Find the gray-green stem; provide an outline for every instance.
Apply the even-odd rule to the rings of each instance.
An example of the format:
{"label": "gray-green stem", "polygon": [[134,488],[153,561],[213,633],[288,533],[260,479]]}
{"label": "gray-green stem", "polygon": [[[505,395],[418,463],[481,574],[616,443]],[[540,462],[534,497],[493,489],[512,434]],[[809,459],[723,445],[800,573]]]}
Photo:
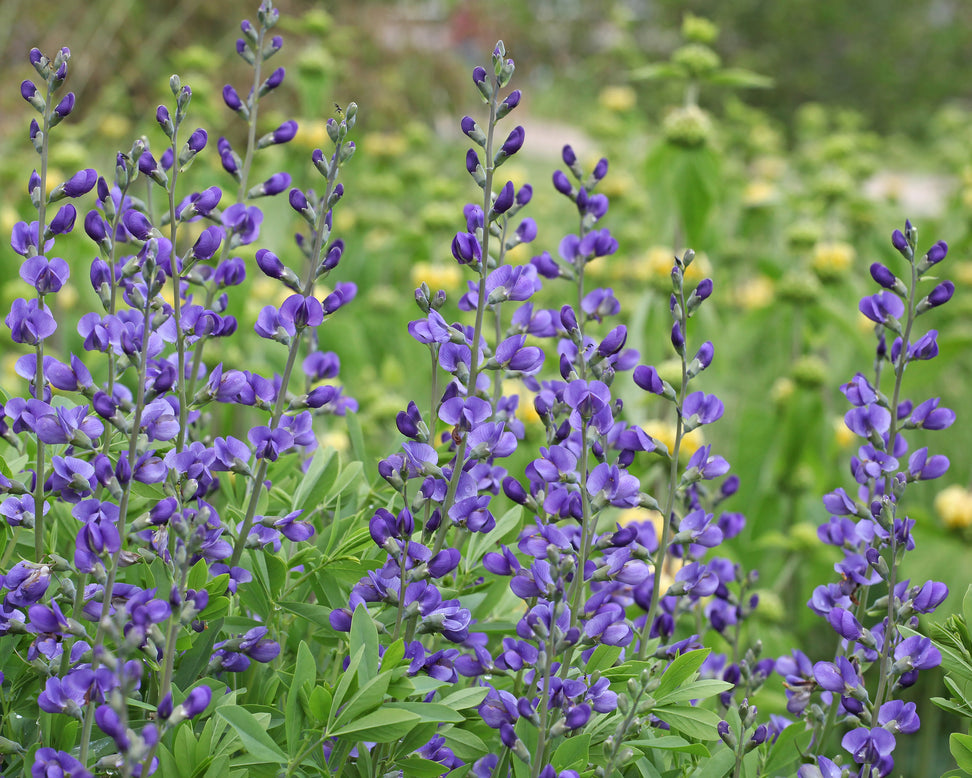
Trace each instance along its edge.
{"label": "gray-green stem", "polygon": [[[489,104],[490,111],[484,155],[485,169],[483,217],[483,231],[476,314],[473,337],[470,347],[470,368],[467,383],[467,397],[475,395],[478,376],[480,370],[479,355],[479,344],[481,339],[486,301],[485,280],[487,269],[490,233],[490,210],[492,203],[492,187],[495,168],[493,162],[493,145],[497,106],[497,90],[494,88]],[[458,446],[446,497],[442,509],[441,524],[437,532],[432,552],[433,556],[444,548],[450,525],[449,510],[453,506],[464,461],[466,450],[466,435]]]}
{"label": "gray-green stem", "polygon": [[[312,294],[317,275],[317,269],[323,247],[328,209],[327,204],[335,188],[339,169],[339,162],[343,141],[336,143],[325,190],[316,226],[315,239],[308,270],[301,294],[306,297]],[[259,463],[257,472],[253,479],[245,517],[235,544],[229,567],[237,566],[240,559],[253,523],[262,485],[268,468],[268,459],[262,458]],[[287,361],[269,424],[271,430],[275,429],[283,413],[290,377],[297,359],[304,329],[297,331],[290,343]]]}
{"label": "gray-green stem", "polygon": [[[682,414],[688,383],[687,363],[684,348],[681,357],[681,383],[676,411],[676,432],[671,459],[668,489],[663,515],[661,536],[656,554],[653,578],[653,588],[645,623],[641,636],[638,655],[641,660],[645,659],[646,651],[652,625],[660,600],[661,577],[668,553],[668,541],[671,530],[671,518],[678,484],[679,456],[684,433],[684,420]],[[680,283],[678,292],[680,309],[683,312],[679,323],[684,335],[687,329],[686,324],[684,289]]]}

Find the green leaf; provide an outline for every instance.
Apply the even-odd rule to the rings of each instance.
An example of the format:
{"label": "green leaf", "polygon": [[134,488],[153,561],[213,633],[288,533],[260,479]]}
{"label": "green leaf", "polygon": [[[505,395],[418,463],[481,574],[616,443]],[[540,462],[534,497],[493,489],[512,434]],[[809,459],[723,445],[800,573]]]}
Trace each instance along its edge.
{"label": "green leaf", "polygon": [[469,687],[465,689],[461,689],[447,696],[441,700],[441,704],[445,705],[454,710],[462,710],[477,706],[484,700],[488,693],[488,688],[484,687]]}
{"label": "green leaf", "polygon": [[331,694],[324,686],[316,686],[309,696],[307,708],[309,713],[319,721],[325,721],[329,715],[331,704]]}
{"label": "green leaf", "polygon": [[771,747],[767,759],[764,770],[766,775],[791,774],[793,765],[808,746],[813,736],[813,731],[798,724],[792,724],[782,730]]}
{"label": "green leaf", "polygon": [[660,701],[696,676],[700,667],[709,653],[709,649],[700,649],[680,654],[674,659],[661,677],[658,688],[653,694],[656,700]]}
{"label": "green leaf", "polygon": [[301,641],[298,646],[293,678],[288,691],[285,712],[285,732],[287,744],[292,752],[298,747],[300,738],[303,720],[301,704],[301,694],[305,686],[313,686],[316,676],[316,664],[308,646],[305,641]]}
{"label": "green leaf", "polygon": [[362,476],[364,470],[362,462],[358,461],[352,461],[342,468],[331,489],[329,496],[334,497],[345,493],[354,484],[361,484]]}
{"label": "green leaf", "polygon": [[[368,457],[368,453],[364,443],[360,421],[355,413],[347,413],[344,417],[347,424],[352,452],[356,461],[363,463],[369,461]],[[371,483],[371,476],[365,468],[363,475],[366,483]]]}
{"label": "green leaf", "polygon": [[734,766],[735,762],[735,756],[729,749],[725,747],[703,762],[695,771],[690,774],[691,778],[724,778]]}
{"label": "green leaf", "polygon": [[403,638],[400,638],[387,647],[382,657],[381,668],[381,672],[385,673],[393,671],[398,668],[404,658],[405,646]]}
{"label": "green leaf", "polygon": [[488,747],[484,741],[472,731],[452,727],[439,732],[445,739],[445,744],[454,752],[456,756],[468,762],[474,761],[487,753]]}
{"label": "green leaf", "polygon": [[307,621],[311,625],[317,627],[325,625],[329,626],[329,617],[331,612],[331,608],[313,603],[308,603],[288,601],[278,601],[277,605],[281,608],[290,612]]}
{"label": "green leaf", "polygon": [[204,778],[227,778],[230,774],[230,759],[224,755],[213,758],[209,767],[205,773]]}
{"label": "green leaf", "polygon": [[259,763],[286,764],[288,759],[275,741],[268,735],[265,724],[261,724],[259,720],[247,709],[237,705],[224,705],[216,709],[215,714],[226,720],[235,731],[247,752]]}
{"label": "green leaf", "polygon": [[335,456],[336,451],[332,448],[319,448],[315,453],[304,476],[299,482],[293,496],[291,510],[303,509],[307,511],[313,510],[323,502],[326,494],[338,471],[339,463]]}
{"label": "green leaf", "polygon": [[609,668],[613,666],[619,657],[622,649],[620,646],[612,646],[605,644],[600,644],[595,649],[585,667],[585,672],[589,674]]}
{"label": "green leaf", "polygon": [[420,716],[410,711],[384,707],[378,710],[368,714],[338,730],[328,733],[332,737],[346,737],[353,736],[356,742],[369,741],[381,743],[394,741],[404,736],[413,728],[420,723]]}
{"label": "green leaf", "polygon": [[583,734],[565,739],[557,748],[553,755],[551,763],[557,771],[571,769],[583,771],[588,767],[591,734]]}
{"label": "green leaf", "polygon": [[407,758],[395,760],[394,766],[402,771],[403,775],[410,776],[415,776],[415,778],[437,778],[443,774],[443,767],[440,763],[416,757],[407,757]]}
{"label": "green leaf", "polygon": [[627,745],[644,750],[656,749],[686,753],[706,758],[710,757],[710,752],[703,744],[690,742],[681,737],[673,735],[667,735],[654,738],[626,741]]}
{"label": "green leaf", "polygon": [[949,737],[950,751],[958,766],[967,773],[972,773],[972,735],[953,732]]}
{"label": "green leaf", "polygon": [[673,706],[657,707],[652,709],[652,713],[662,720],[669,724],[672,729],[690,737],[701,740],[719,740],[717,727],[720,720],[719,716],[710,710],[684,705],[671,705]]}
{"label": "green leaf", "polygon": [[365,650],[358,668],[358,682],[360,686],[377,674],[379,661],[378,640],[377,628],[366,606],[359,604],[355,609],[352,619],[349,641],[349,652],[354,653],[361,649]]}
{"label": "green leaf", "polygon": [[339,714],[334,726],[340,728],[344,726],[362,714],[371,711],[380,705],[384,699],[391,678],[390,674],[382,673],[365,683],[351,699]]}
{"label": "green leaf", "polygon": [[[340,707],[344,704],[345,696],[346,695],[357,676],[357,670],[363,655],[365,649],[361,648],[352,654],[348,666],[345,671],[341,676],[333,695],[333,699],[330,716],[333,716]],[[329,718],[329,726],[332,723]]]}
{"label": "green leaf", "polygon": [[223,620],[217,620],[208,624],[209,628],[202,633],[195,635],[191,648],[182,656],[173,678],[175,685],[184,689],[194,683],[202,674],[212,655],[212,648],[219,634],[223,624]]}
{"label": "green leaf", "polygon": [[685,703],[694,700],[702,700],[716,695],[733,688],[733,684],[713,679],[702,679],[684,685],[661,697],[656,697],[656,704],[663,705]]}
{"label": "green leaf", "polygon": [[460,723],[466,720],[464,716],[443,703],[409,702],[400,702],[394,701],[387,703],[382,707],[407,711],[414,713],[423,722]]}

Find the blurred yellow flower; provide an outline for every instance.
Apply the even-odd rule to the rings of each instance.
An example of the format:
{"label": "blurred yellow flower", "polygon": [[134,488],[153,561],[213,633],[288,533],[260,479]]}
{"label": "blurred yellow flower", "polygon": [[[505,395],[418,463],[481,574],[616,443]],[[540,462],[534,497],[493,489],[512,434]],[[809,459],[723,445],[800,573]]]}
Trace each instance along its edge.
{"label": "blurred yellow flower", "polygon": [[796,384],[794,380],[787,376],[783,376],[776,379],[770,389],[770,398],[774,403],[779,404],[786,402],[793,394],[796,388]]}
{"label": "blurred yellow flower", "polygon": [[811,267],[822,279],[830,279],[842,276],[849,270],[856,256],[855,249],[848,243],[837,241],[830,242],[820,242],[816,244],[811,262]]}
{"label": "blurred yellow flower", "polygon": [[848,448],[854,443],[857,438],[855,434],[850,430],[844,422],[843,416],[833,419],[833,424],[835,440],[838,446],[843,449]]}
{"label": "blurred yellow flower", "polygon": [[346,452],[350,447],[350,441],[347,433],[341,430],[328,430],[317,435],[317,439],[322,448],[332,448],[340,452]]}
{"label": "blurred yellow flower", "polygon": [[131,134],[131,121],[125,117],[114,113],[110,113],[103,116],[98,125],[98,135],[105,139],[118,140],[126,137]]}
{"label": "blurred yellow flower", "polygon": [[9,235],[12,231],[15,225],[19,220],[19,216],[16,210],[8,205],[4,205],[0,210],[0,228],[4,235]]}
{"label": "blurred yellow flower", "polygon": [[518,402],[516,412],[516,416],[526,425],[540,424],[540,418],[534,406],[534,394],[530,391],[519,381],[505,381],[502,385],[502,394],[506,396],[518,395]]}
{"label": "blurred yellow flower", "polygon": [[326,120],[314,118],[302,118],[298,120],[299,130],[291,143],[296,147],[311,150],[324,147],[330,142],[326,130]]}
{"label": "blurred yellow flower", "polygon": [[[676,428],[674,424],[660,420],[649,420],[641,425],[645,432],[655,440],[657,444],[664,446],[670,455],[674,448],[676,433]],[[701,426],[684,435],[680,447],[680,456],[689,457],[699,448],[705,444],[705,439]]]}
{"label": "blurred yellow flower", "polygon": [[411,267],[411,284],[413,288],[419,287],[423,282],[427,284],[431,290],[443,289],[447,291],[458,290],[462,284],[463,276],[462,270],[458,264],[448,264],[424,262],[417,262]]}
{"label": "blurred yellow flower", "polygon": [[403,134],[395,132],[371,132],[364,135],[361,142],[361,147],[366,151],[370,158],[377,159],[388,159],[402,156],[407,150],[407,141]]}
{"label": "blurred yellow flower", "polygon": [[[665,280],[669,279],[676,254],[670,247],[656,245],[649,248],[646,253],[632,263],[629,269],[629,276],[635,280]],[[685,272],[685,279],[692,281],[698,281],[710,275],[712,269],[710,261],[705,253],[700,252],[696,254],[692,263]],[[682,256],[683,252],[678,252],[678,256]]]}
{"label": "blurred yellow flower", "polygon": [[753,310],[763,308],[771,304],[774,298],[774,285],[772,280],[765,276],[758,276],[741,283],[735,290],[735,298],[738,305],[746,310]]}
{"label": "blurred yellow flower", "polygon": [[632,87],[625,85],[611,85],[603,88],[598,97],[598,101],[601,107],[609,111],[618,112],[625,112],[630,110],[635,107],[637,100],[637,96],[635,91]]}
{"label": "blurred yellow flower", "polygon": [[762,207],[771,204],[776,198],[777,191],[775,186],[770,182],[763,179],[757,179],[748,183],[742,194],[742,202],[744,206],[752,208]]}
{"label": "blurred yellow flower", "polygon": [[950,529],[962,529],[972,525],[972,491],[958,485],[952,485],[942,490],[935,498],[934,506],[946,527]]}

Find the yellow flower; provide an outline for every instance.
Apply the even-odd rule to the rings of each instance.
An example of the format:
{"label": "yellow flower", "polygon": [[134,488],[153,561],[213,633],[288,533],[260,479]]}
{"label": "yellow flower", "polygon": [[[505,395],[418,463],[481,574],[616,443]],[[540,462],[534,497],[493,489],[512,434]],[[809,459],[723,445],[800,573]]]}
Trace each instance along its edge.
{"label": "yellow flower", "polygon": [[427,284],[431,290],[444,289],[448,291],[459,289],[462,284],[463,276],[462,269],[455,263],[449,264],[422,262],[417,262],[411,268],[411,283],[414,288],[419,287],[423,282]]}
{"label": "yellow flower", "polygon": [[407,150],[407,140],[403,134],[395,132],[372,132],[364,135],[362,139],[361,147],[366,151],[370,158],[383,159],[401,157]]}
{"label": "yellow flower", "polygon": [[631,274],[637,280],[644,280],[668,278],[673,264],[674,254],[672,249],[662,246],[652,246],[642,257],[634,262],[631,268]]}
{"label": "yellow flower", "polygon": [[326,129],[326,120],[306,118],[298,119],[299,130],[292,142],[296,147],[311,150],[324,147],[329,141]]}
{"label": "yellow flower", "polygon": [[[650,420],[641,425],[645,432],[658,444],[665,447],[669,454],[673,451],[675,443],[676,429],[674,424],[660,420]],[[684,435],[680,447],[680,456],[689,457],[699,448],[705,444],[704,436],[701,426]]]}
{"label": "yellow flower", "polygon": [[953,529],[962,529],[972,525],[972,491],[958,485],[952,485],[939,492],[934,501],[934,506],[946,527]]}
{"label": "yellow flower", "polygon": [[637,98],[635,90],[631,87],[626,85],[611,85],[603,88],[598,97],[598,101],[601,107],[609,111],[615,112],[619,113],[629,111],[635,107]]}
{"label": "yellow flower", "polygon": [[539,415],[536,411],[534,403],[534,394],[527,389],[520,381],[504,381],[502,387],[502,394],[505,396],[518,395],[518,402],[516,412],[516,416],[526,425],[532,425],[541,423]]}
{"label": "yellow flower", "polygon": [[347,433],[341,430],[328,430],[328,431],[318,434],[317,439],[322,448],[332,448],[340,452],[346,452],[350,447],[350,442]]}
{"label": "yellow flower", "polygon": [[847,426],[841,416],[833,420],[833,425],[836,444],[843,450],[851,446],[856,440],[856,436]]}
{"label": "yellow flower", "polygon": [[763,308],[771,304],[774,298],[774,285],[771,279],[765,276],[757,276],[739,285],[735,291],[736,303],[746,310],[753,310]]}
{"label": "yellow flower", "polygon": [[793,394],[796,388],[796,383],[792,378],[785,376],[776,379],[770,390],[770,398],[774,403],[779,404],[787,401]]}
{"label": "yellow flower", "polygon": [[821,242],[816,244],[811,262],[811,268],[824,280],[837,278],[843,275],[848,271],[856,256],[856,252],[850,244],[844,242],[834,241],[832,242]]}
{"label": "yellow flower", "polygon": [[763,179],[757,179],[748,183],[742,194],[742,201],[744,206],[752,208],[762,207],[771,204],[776,198],[776,187],[771,183]]}
{"label": "yellow flower", "polygon": [[0,210],[0,228],[4,235],[9,235],[12,231],[14,227],[19,220],[19,216],[16,210],[8,205],[4,205]]}

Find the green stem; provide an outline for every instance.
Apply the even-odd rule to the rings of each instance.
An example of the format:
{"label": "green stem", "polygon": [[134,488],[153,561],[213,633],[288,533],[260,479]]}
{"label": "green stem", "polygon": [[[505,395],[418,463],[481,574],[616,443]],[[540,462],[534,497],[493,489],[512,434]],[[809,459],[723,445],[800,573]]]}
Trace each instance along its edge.
{"label": "green stem", "polygon": [[[43,114],[43,133],[41,153],[41,166],[38,203],[37,251],[40,255],[45,253],[45,240],[47,195],[47,182],[51,109],[53,93],[52,80],[48,79],[45,106]],[[36,444],[34,503],[34,545],[35,561],[39,563],[44,555],[44,484],[46,479],[45,468],[45,444],[38,438]],[[35,345],[36,358],[35,377],[35,397],[43,402],[45,384],[43,366],[44,346],[42,340]],[[38,308],[44,309],[44,296],[38,293]]]}
{"label": "green stem", "polygon": [[[479,357],[479,344],[481,340],[486,303],[485,280],[489,253],[490,227],[490,210],[492,203],[492,187],[495,168],[493,162],[493,145],[497,106],[497,89],[493,89],[493,95],[489,101],[489,117],[485,150],[485,180],[483,186],[483,231],[476,314],[473,337],[470,346],[470,368],[467,383],[467,397],[474,397],[480,368]],[[433,556],[444,547],[450,525],[449,510],[453,506],[464,461],[466,449],[466,435],[458,446],[445,501],[442,507],[442,517],[433,548]]]}
{"label": "green stem", "polygon": [[[652,624],[660,599],[661,576],[668,553],[668,541],[671,530],[671,519],[678,482],[679,456],[684,433],[684,422],[682,411],[686,395],[688,382],[687,364],[684,347],[681,355],[681,383],[676,411],[676,434],[672,454],[667,497],[663,515],[662,532],[656,555],[653,579],[653,588],[645,623],[640,641],[638,657],[644,661]],[[680,284],[678,295],[681,309],[683,313],[680,323],[684,336],[686,329],[685,303],[684,290]]]}
{"label": "green stem", "polygon": [[[119,504],[118,533],[121,540],[118,551],[113,554],[107,577],[102,593],[102,608],[95,639],[93,645],[97,646],[102,645],[111,606],[112,595],[126,535],[126,530],[128,506],[133,480],[129,479],[124,485],[122,495]],[[128,462],[135,463],[142,414],[145,402],[145,384],[147,368],[147,355],[143,352],[139,356],[137,395],[129,440]],[[86,764],[95,705],[95,701],[90,701],[85,710],[79,759],[82,764]],[[150,332],[150,301],[147,297],[145,301],[144,318],[144,332]]]}
{"label": "green stem", "polygon": [[[878,711],[885,701],[885,694],[889,691],[888,676],[888,667],[897,634],[895,619],[895,590],[898,564],[896,537],[893,524],[895,514],[892,514],[892,525],[890,529],[891,545],[889,567],[887,615],[888,624],[884,637],[880,660],[878,686],[874,702],[874,710]],[[891,420],[888,435],[888,448],[893,452],[898,429],[898,409],[903,378],[908,360],[907,354],[915,318],[915,295],[918,283],[917,268],[912,260],[911,265],[911,283],[908,288],[907,317],[898,363],[895,367],[895,381],[890,410]],[[884,494],[890,496],[893,486],[893,478],[889,474],[885,477]]]}
{"label": "green stem", "polygon": [[[335,145],[335,150],[329,170],[326,190],[321,201],[322,205],[315,229],[315,239],[308,270],[301,294],[306,297],[312,294],[317,275],[317,268],[323,248],[328,210],[326,206],[336,186],[343,140]],[[229,567],[238,566],[249,532],[252,527],[263,482],[266,476],[269,461],[262,457],[252,483],[245,517],[235,544]],[[276,428],[283,413],[289,381],[299,352],[304,329],[297,331],[290,343],[288,356],[277,397],[268,426],[272,431]]]}

